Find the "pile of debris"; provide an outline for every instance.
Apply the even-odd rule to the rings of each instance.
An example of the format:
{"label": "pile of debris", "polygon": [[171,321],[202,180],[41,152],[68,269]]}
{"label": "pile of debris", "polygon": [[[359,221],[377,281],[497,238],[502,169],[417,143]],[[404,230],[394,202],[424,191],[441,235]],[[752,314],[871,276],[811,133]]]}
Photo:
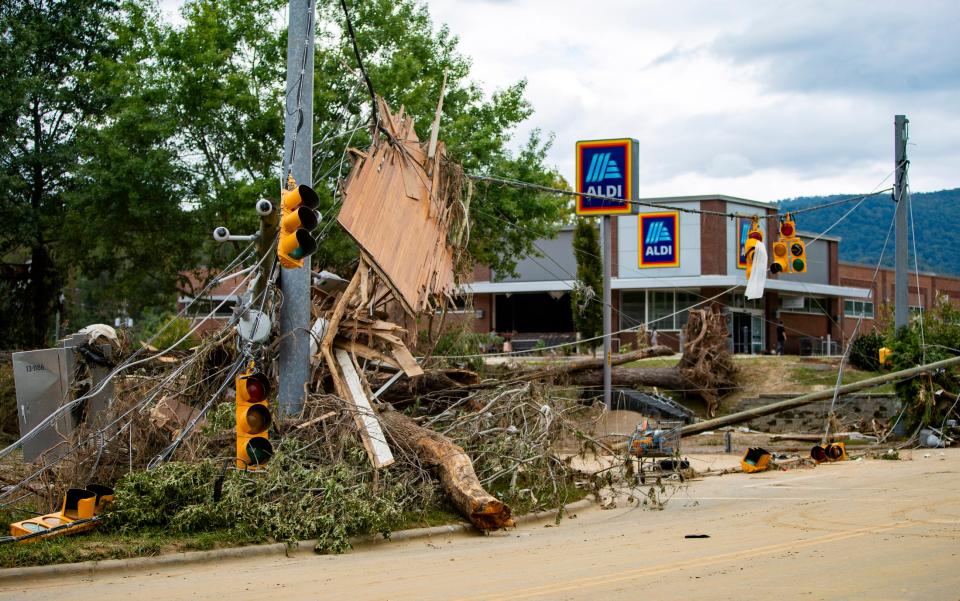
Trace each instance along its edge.
{"label": "pile of debris", "polygon": [[[270,437],[278,441],[273,458],[255,472],[233,468],[235,414],[232,384],[249,362],[245,348],[230,329],[222,331],[191,352],[147,354],[138,372],[116,377],[115,401],[103,420],[78,428],[66,450],[33,472],[7,473],[4,480],[20,483],[4,492],[7,498],[16,491],[42,500],[38,505],[55,506],[64,489],[92,482],[117,483],[117,514],[121,523],[197,527],[233,514],[225,499],[262,494],[265,535],[283,539],[311,536],[345,518],[342,509],[318,519],[332,490],[348,490],[356,503],[375,498],[379,519],[357,522],[379,529],[390,527],[383,519],[386,504],[397,515],[438,504],[437,493],[482,532],[511,527],[515,512],[562,506],[578,483],[592,490],[601,485],[571,468],[570,458],[589,449],[607,454],[620,469],[603,469],[602,484],[629,478],[629,461],[590,434],[591,424],[603,411],[589,402],[598,396],[581,393],[599,383],[603,359],[582,359],[544,367],[505,366],[486,374],[445,365],[441,360],[416,360],[411,350],[418,320],[443,313],[457,292],[467,260],[470,189],[459,166],[448,159],[435,133],[427,146],[419,142],[410,117],[378,101],[380,128],[370,149],[352,151],[354,166],[344,185],[338,221],[356,242],[361,256],[350,280],[317,273],[312,290],[313,369],[302,412],[274,421]],[[671,368],[625,367],[626,362],[673,353],[666,347],[645,348],[611,358],[615,386],[657,386],[702,398],[712,415],[720,396],[735,383],[736,371],[727,350],[724,317],[714,310],[695,310],[690,312],[682,358]],[[259,361],[268,381],[277,375],[267,350]],[[140,477],[145,468],[164,477]]]}

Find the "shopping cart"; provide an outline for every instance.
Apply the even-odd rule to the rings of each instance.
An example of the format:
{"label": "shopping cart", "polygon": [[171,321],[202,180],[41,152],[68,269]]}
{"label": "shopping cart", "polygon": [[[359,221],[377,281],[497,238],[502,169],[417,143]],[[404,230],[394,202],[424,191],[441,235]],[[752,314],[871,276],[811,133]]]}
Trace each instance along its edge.
{"label": "shopping cart", "polygon": [[644,420],[637,427],[629,442],[628,451],[628,461],[636,461],[638,480],[640,484],[645,484],[648,477],[659,478],[665,475],[676,475],[682,483],[683,479],[682,470],[690,465],[680,458],[680,433],[683,423],[676,421],[667,421],[651,422]]}

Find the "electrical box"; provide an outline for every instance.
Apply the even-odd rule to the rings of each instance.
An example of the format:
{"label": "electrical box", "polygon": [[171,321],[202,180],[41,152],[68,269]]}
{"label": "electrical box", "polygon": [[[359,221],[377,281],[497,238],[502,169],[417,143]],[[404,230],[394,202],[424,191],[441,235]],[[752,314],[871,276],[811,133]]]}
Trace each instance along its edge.
{"label": "electrical box", "polygon": [[[43,349],[13,353],[12,360],[17,402],[18,420],[22,437],[62,406],[97,386],[109,372],[109,367],[90,360],[84,361],[88,367],[85,378],[77,380],[80,363],[78,356],[89,339],[87,335],[73,335],[64,339],[59,348]],[[23,444],[22,449],[24,462],[34,462],[42,456],[48,461],[60,458],[68,452],[72,444],[72,434],[81,422],[93,423],[109,406],[113,391],[111,382],[102,390],[52,422]],[[110,345],[96,345],[88,348],[109,359]]]}

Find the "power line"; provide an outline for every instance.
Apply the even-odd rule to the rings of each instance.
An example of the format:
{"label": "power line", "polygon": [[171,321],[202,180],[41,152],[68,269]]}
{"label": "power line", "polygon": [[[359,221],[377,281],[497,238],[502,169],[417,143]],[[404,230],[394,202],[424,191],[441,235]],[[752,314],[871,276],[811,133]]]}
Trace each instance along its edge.
{"label": "power line", "polygon": [[[464,174],[469,178],[475,181],[504,185],[518,189],[526,189],[560,195],[587,198],[654,208],[661,210],[667,209],[690,214],[709,215],[727,218],[743,218],[776,219],[781,215],[758,215],[730,212],[722,212],[667,205],[650,201],[628,200],[615,197],[574,191],[507,178],[475,174]],[[829,203],[819,206],[809,207],[789,212],[793,214],[817,210],[864,199],[891,191],[892,187],[881,190]],[[771,208],[780,208],[772,205]]]}

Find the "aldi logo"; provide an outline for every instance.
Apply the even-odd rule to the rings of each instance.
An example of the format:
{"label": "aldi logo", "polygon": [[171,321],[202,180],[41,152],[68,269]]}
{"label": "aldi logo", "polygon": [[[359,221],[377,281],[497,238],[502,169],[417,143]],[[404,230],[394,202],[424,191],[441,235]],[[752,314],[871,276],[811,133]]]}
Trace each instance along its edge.
{"label": "aldi logo", "polygon": [[679,266],[679,212],[646,213],[638,215],[638,234],[639,242],[638,263],[640,268],[667,267],[674,267]]}
{"label": "aldi logo", "polygon": [[636,213],[636,206],[631,201],[637,199],[636,182],[638,141],[631,139],[579,141],[576,145],[576,163],[577,169],[576,192],[604,197],[578,196],[576,210],[577,215],[608,215]]}

